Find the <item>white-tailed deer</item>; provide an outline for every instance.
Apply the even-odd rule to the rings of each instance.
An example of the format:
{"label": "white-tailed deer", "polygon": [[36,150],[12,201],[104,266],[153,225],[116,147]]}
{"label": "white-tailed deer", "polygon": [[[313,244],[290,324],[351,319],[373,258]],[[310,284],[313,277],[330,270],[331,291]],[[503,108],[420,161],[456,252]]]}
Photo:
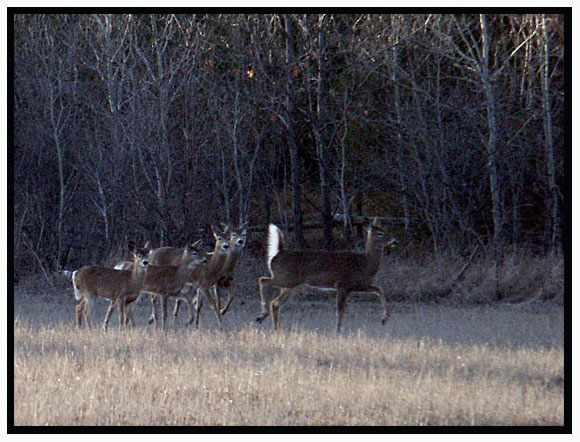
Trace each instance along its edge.
{"label": "white-tailed deer", "polygon": [[234,297],[232,287],[232,283],[237,263],[246,244],[247,232],[247,221],[240,226],[240,227],[232,229],[230,236],[230,249],[225,263],[223,267],[219,278],[215,286],[215,296],[217,305],[220,306],[220,297],[223,292],[227,293],[228,298],[224,307],[220,309],[220,314],[223,315],[227,312],[232,303]]}
{"label": "white-tailed deer", "polygon": [[[206,267],[199,265],[208,261],[205,257],[198,249],[198,246],[201,241],[195,243],[182,249],[178,265],[155,265],[150,262],[147,274],[146,281],[141,290],[151,295],[153,308],[155,309],[154,297],[160,296],[162,305],[162,328],[164,328],[167,320],[167,302],[169,297],[175,297],[184,299],[188,303],[189,319],[188,323],[193,322],[193,317],[190,304],[189,299],[182,294],[183,289],[189,281],[193,273],[198,269]],[[132,301],[137,300],[137,294]]]}
{"label": "white-tailed deer", "polygon": [[[173,315],[176,318],[182,301],[186,302],[189,309],[195,299],[196,315],[196,327],[198,327],[200,314],[203,303],[199,293],[203,293],[213,309],[219,323],[221,326],[220,308],[219,304],[212,298],[209,292],[210,287],[215,284],[228,255],[230,245],[229,240],[230,234],[228,225],[223,231],[212,225],[211,227],[215,240],[215,246],[208,263],[206,265],[198,267],[190,276],[188,283],[192,288],[197,288],[197,295],[193,297],[182,296],[177,299]],[[164,265],[174,263],[176,258],[182,249],[170,247],[165,247],[153,251],[151,255],[151,264]],[[156,321],[155,306],[155,301],[152,296],[152,313],[150,318],[150,322]],[[187,323],[191,323],[193,318],[191,316]]]}
{"label": "white-tailed deer", "polygon": [[[277,226],[270,224],[268,237],[267,264],[272,277],[259,277],[259,287],[262,311],[256,320],[261,323],[271,312],[275,330],[278,330],[279,310],[290,297],[293,288],[303,285],[326,289],[334,289],[337,294],[337,313],[336,334],[340,332],[341,324],[346,306],[346,298],[350,292],[374,292],[378,294],[384,311],[382,321],[383,325],[390,314],[384,294],[380,287],[372,285],[372,280],[379,269],[384,247],[394,248],[398,243],[396,239],[388,235],[377,223],[377,217],[367,228],[367,235],[364,253],[315,251],[285,251],[283,234]],[[267,287],[280,287],[280,293],[269,305],[263,289]]]}
{"label": "white-tailed deer", "polygon": [[131,270],[120,270],[97,266],[87,266],[73,272],[72,280],[75,297],[80,302],[76,307],[76,314],[77,326],[81,328],[83,315],[88,328],[90,328],[90,309],[94,298],[100,297],[108,299],[110,303],[105,318],[103,326],[106,331],[112,312],[119,303],[119,311],[120,325],[125,324],[125,298],[138,294],[146,280],[148,266],[149,248],[137,248],[133,243],[129,243],[129,248],[134,257]]}
{"label": "white-tailed deer", "polygon": [[[192,276],[191,281],[197,288],[197,292],[194,299],[196,312],[195,323],[196,328],[198,328],[200,315],[203,304],[202,294],[210,304],[216,316],[219,325],[221,328],[221,319],[219,299],[214,299],[210,293],[211,287],[217,283],[230,251],[230,227],[227,225],[221,233],[216,227],[212,226],[213,235],[216,240],[214,250],[209,263],[197,274]],[[176,305],[175,314],[178,312],[178,305]]]}

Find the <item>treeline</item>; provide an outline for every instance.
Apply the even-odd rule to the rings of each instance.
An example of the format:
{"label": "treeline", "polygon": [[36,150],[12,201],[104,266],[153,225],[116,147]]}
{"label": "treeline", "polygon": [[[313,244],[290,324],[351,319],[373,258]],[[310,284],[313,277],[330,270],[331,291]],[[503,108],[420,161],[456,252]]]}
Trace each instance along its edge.
{"label": "treeline", "polygon": [[545,251],[562,247],[564,160],[564,15],[492,15],[192,14],[38,15],[12,15],[14,43],[14,260],[16,276],[103,260],[128,237],[173,245],[193,238],[210,222],[225,221],[263,225],[272,220],[291,225],[295,243],[306,246],[303,227],[310,220],[324,223],[323,246],[331,248],[339,236],[349,241],[353,233],[351,216],[367,214],[400,218],[393,231],[406,243],[434,252],[468,253],[475,245],[493,245],[494,251],[523,246]]}

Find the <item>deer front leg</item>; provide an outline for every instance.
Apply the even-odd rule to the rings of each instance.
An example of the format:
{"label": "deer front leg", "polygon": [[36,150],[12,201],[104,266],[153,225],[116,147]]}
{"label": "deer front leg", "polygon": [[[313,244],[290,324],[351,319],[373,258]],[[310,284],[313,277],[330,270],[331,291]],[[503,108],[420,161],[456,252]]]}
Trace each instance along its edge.
{"label": "deer front leg", "polygon": [[273,279],[269,277],[259,277],[259,288],[261,304],[261,311],[256,320],[259,324],[269,315],[268,300],[267,294],[264,290],[264,284],[268,287],[270,286],[270,281]]}
{"label": "deer front leg", "polygon": [[111,300],[108,309],[106,313],[105,318],[103,325],[103,329],[106,331],[107,330],[109,321],[112,314],[117,304],[118,300],[114,299],[115,300]]}
{"label": "deer front leg", "polygon": [[346,300],[348,293],[346,290],[338,288],[337,291],[337,314],[336,335],[338,336],[340,332],[342,320],[346,309]]}
{"label": "deer front leg", "polygon": [[[178,297],[176,300],[176,306],[178,301],[182,301],[186,304],[188,312],[188,318],[186,322],[186,327],[194,321],[194,318],[192,308],[192,303],[190,299],[185,294],[184,296],[183,291]],[[174,317],[174,322],[176,321],[176,317]]]}
{"label": "deer front leg", "polygon": [[194,301],[195,301],[195,311],[196,309],[195,326],[197,330],[199,327],[199,321],[201,310],[203,305],[203,301],[201,296],[200,295],[200,288],[198,288],[197,291],[195,298],[192,301],[192,306]]}
{"label": "deer front leg", "polygon": [[124,300],[126,301],[122,303],[121,307],[123,311],[123,323],[127,328],[132,327],[134,328],[136,325],[134,318],[134,314],[133,310],[135,302],[137,301],[128,302],[130,301]]}
{"label": "deer front leg", "polygon": [[[211,296],[210,292],[213,291],[215,300],[215,310],[217,315],[220,316],[221,314],[220,297],[217,288],[217,282],[216,284],[212,286],[208,292],[208,296]],[[221,318],[220,321],[221,323]]]}
{"label": "deer front leg", "polygon": [[125,328],[125,324],[127,320],[126,318],[127,314],[126,307],[126,297],[123,297],[118,300],[119,305],[119,328],[121,329]]}
{"label": "deer front leg", "polygon": [[[220,329],[222,325],[220,312],[219,311],[219,307],[211,295],[210,290],[211,292],[211,287],[207,287],[206,289],[205,286],[202,290],[205,298],[207,300],[215,314]],[[199,295],[199,290],[198,292],[198,297]]]}
{"label": "deer front leg", "polygon": [[232,303],[234,298],[233,291],[229,282],[227,286],[223,286],[217,285],[217,290],[225,290],[227,294],[228,297],[225,305],[220,312],[221,315],[225,315]]}
{"label": "deer front leg", "polygon": [[373,291],[377,293],[383,308],[382,324],[384,325],[391,315],[391,312],[388,306],[386,298],[381,288],[377,286],[369,286],[369,291],[373,292]]}

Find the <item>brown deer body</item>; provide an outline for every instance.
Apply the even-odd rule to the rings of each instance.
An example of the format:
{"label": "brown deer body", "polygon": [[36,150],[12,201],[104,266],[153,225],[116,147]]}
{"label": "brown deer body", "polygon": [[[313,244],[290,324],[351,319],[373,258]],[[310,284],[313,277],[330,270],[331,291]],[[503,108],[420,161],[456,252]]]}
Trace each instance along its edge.
{"label": "brown deer body", "polygon": [[76,306],[76,319],[78,328],[82,326],[82,317],[84,316],[87,327],[91,328],[90,319],[90,311],[93,300],[98,297],[105,298],[110,301],[103,326],[106,331],[111,316],[115,308],[119,303],[119,317],[121,326],[126,323],[125,313],[126,298],[138,295],[146,280],[148,265],[149,249],[145,248],[138,249],[131,243],[130,248],[135,258],[131,270],[120,270],[97,266],[86,266],[74,272],[72,278],[75,298],[81,302]]}
{"label": "brown deer body", "polygon": [[[187,300],[181,293],[195,271],[204,267],[199,265],[207,261],[203,255],[197,248],[198,242],[183,249],[179,265],[167,265],[163,266],[150,264],[145,284],[141,290],[148,293],[153,297],[160,296],[162,305],[162,328],[165,328],[167,320],[167,302],[169,297],[178,297]],[[188,323],[193,321],[190,302],[188,302],[188,309],[190,318]]]}
{"label": "brown deer body", "polygon": [[[303,285],[337,291],[337,313],[336,334],[340,332],[342,320],[346,307],[346,298],[350,292],[376,292],[384,309],[382,321],[383,325],[390,314],[384,294],[381,288],[372,284],[373,278],[379,270],[384,247],[395,248],[397,241],[376,224],[376,219],[367,227],[367,237],[364,253],[313,251],[289,251],[284,249],[284,241],[282,233],[278,227],[272,224],[269,227],[267,263],[272,277],[259,277],[259,286],[262,310],[256,321],[261,322],[271,313],[275,329],[278,330],[279,310],[289,298],[293,288]],[[280,294],[268,305],[268,299],[264,291],[265,287],[280,287]]]}

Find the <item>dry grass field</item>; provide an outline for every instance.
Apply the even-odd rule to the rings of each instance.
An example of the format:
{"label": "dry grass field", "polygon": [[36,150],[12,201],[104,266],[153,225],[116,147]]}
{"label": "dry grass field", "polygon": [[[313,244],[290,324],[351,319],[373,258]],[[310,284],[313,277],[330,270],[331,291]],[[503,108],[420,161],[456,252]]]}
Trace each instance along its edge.
{"label": "dry grass field", "polygon": [[50,289],[41,281],[16,286],[14,313],[14,425],[272,425],[564,425],[564,382],[563,309],[559,304],[536,302],[518,305],[486,306],[446,306],[416,303],[392,303],[393,315],[385,326],[381,326],[377,298],[355,295],[349,303],[341,337],[334,336],[335,307],[333,298],[326,295],[295,296],[281,312],[282,331],[274,334],[270,320],[260,325],[253,323],[260,306],[257,294],[243,288],[220,331],[211,312],[204,310],[200,331],[184,327],[185,314],[165,332],[146,325],[149,301],[136,305],[137,329],[119,331],[117,312],[107,333],[100,328],[107,303],[99,300],[93,314],[94,330],[74,328],[74,299],[67,280]]}

